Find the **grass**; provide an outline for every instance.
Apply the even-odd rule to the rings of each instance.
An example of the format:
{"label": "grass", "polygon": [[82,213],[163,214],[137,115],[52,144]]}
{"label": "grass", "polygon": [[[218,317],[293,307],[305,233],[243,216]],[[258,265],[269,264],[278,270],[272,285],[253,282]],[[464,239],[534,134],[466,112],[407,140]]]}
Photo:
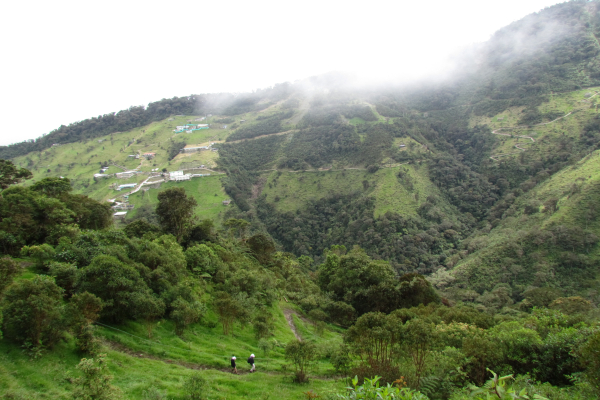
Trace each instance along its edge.
{"label": "grass", "polygon": [[366,121],[359,117],[355,117],[353,118],[348,120],[348,122],[352,125],[358,125],[365,124],[366,122]]}
{"label": "grass", "polygon": [[[550,151],[549,145],[563,137],[576,139],[586,123],[598,113],[593,105],[598,101],[598,95],[588,100],[584,94],[593,93],[600,88],[588,88],[580,90],[551,96],[548,102],[541,104],[538,108],[541,113],[556,113],[563,116],[570,112],[573,114],[546,125],[530,126],[532,127],[523,126],[516,128],[525,108],[521,107],[512,107],[492,117],[484,116],[472,116],[469,123],[471,127],[478,125],[487,125],[492,130],[504,128],[500,133],[512,134],[516,136],[532,136],[535,140],[534,144],[528,139],[515,137],[499,136],[495,147],[492,151],[492,155],[509,154],[505,157],[519,157],[522,151],[514,147],[517,143],[520,147],[527,148],[525,153],[526,160],[534,156],[539,157]],[[515,129],[506,129],[511,127]]]}
{"label": "grass", "polygon": [[[205,151],[178,155],[172,160],[168,160],[168,151],[172,143],[183,140],[189,145],[198,145],[207,143],[224,141],[232,132],[228,123],[228,129],[222,129],[223,123],[216,122],[223,116],[208,117],[203,123],[211,124],[211,129],[195,131],[190,134],[184,133],[176,134],[172,131],[178,126],[194,120],[199,116],[175,116],[124,132],[120,132],[92,139],[59,145],[42,151],[15,158],[13,162],[17,165],[29,169],[33,174],[33,178],[24,184],[29,185],[46,177],[63,176],[71,179],[74,193],[87,195],[99,201],[115,198],[115,192],[109,187],[114,184],[138,183],[144,180],[146,176],[142,175],[129,179],[103,178],[95,182],[92,175],[100,172],[100,164],[104,162],[115,163],[128,169],[137,169],[143,172],[149,172],[157,167],[160,171],[164,168],[170,171],[179,169],[184,164],[205,165],[210,168],[215,168],[219,152]],[[234,117],[236,121],[243,119],[250,123],[262,115],[269,115],[279,111],[279,105],[275,104],[265,110],[243,114]],[[151,160],[127,156],[153,151],[157,156]],[[123,171],[118,167],[110,165],[108,173],[112,174]]]}
{"label": "grass", "polygon": [[[268,174],[262,192],[268,202],[274,204],[277,210],[281,212],[294,211],[303,207],[310,201],[315,201],[334,194],[349,194],[357,191],[375,198],[375,216],[380,216],[389,211],[395,212],[405,215],[416,215],[418,207],[431,195],[437,195],[441,200],[441,208],[450,216],[456,213],[454,207],[444,201],[438,189],[429,179],[426,166],[406,165],[383,168],[373,174],[369,174],[366,170],[360,169],[333,170],[327,171],[283,172],[273,172]],[[397,179],[396,175],[401,167],[413,180],[414,187],[411,191]],[[363,181],[367,181],[368,189],[364,186]]]}
{"label": "grass", "polygon": [[[145,327],[133,321],[113,328],[98,326],[96,333],[103,341],[103,351],[107,354],[110,371],[115,377],[113,384],[121,389],[126,399],[141,399],[144,390],[154,387],[166,393],[169,398],[184,399],[182,388],[184,381],[193,373],[199,371],[208,381],[211,388],[210,399],[300,399],[303,391],[312,390],[318,393],[334,390],[343,390],[344,381],[332,379],[333,369],[326,359],[320,359],[313,374],[326,377],[326,379],[313,379],[306,385],[293,384],[290,376],[282,372],[287,362],[284,358],[284,344],[294,337],[279,306],[275,305],[271,310],[275,318],[274,341],[279,344],[265,357],[259,348],[251,328],[237,325],[230,336],[224,336],[220,325],[210,328],[210,323],[216,321],[216,316],[210,311],[201,324],[196,324],[186,331],[183,339],[174,334],[172,324],[165,320],[156,328],[152,339],[147,339]],[[35,399],[67,399],[72,388],[66,377],[79,375],[75,368],[81,357],[77,352],[71,338],[47,352],[41,359],[31,360],[15,345],[5,340],[0,342],[0,391]],[[328,347],[341,342],[340,333],[326,330],[322,338],[312,335]],[[245,361],[251,352],[256,355],[257,374],[244,373],[250,368]],[[234,353],[238,358],[238,370],[242,375],[235,375],[230,372],[229,359]],[[307,330],[300,321],[296,324]]]}
{"label": "grass", "polygon": [[[503,218],[498,226],[480,239],[485,240],[485,245],[482,249],[471,254],[460,263],[453,271],[455,275],[459,276],[467,271],[483,271],[487,268],[497,268],[497,266],[485,266],[482,260],[489,256],[494,256],[502,246],[520,236],[525,232],[542,229],[548,229],[554,226],[564,225],[570,227],[578,227],[591,231],[595,236],[600,237],[600,218],[591,218],[585,214],[590,206],[596,205],[600,194],[600,151],[596,151],[577,163],[558,172],[543,182],[539,184],[516,202],[516,211],[514,215]],[[538,200],[542,203],[551,198],[559,199],[557,209],[553,214],[543,212],[543,206],[538,213],[526,215],[522,211],[528,202]],[[577,287],[565,288],[568,292],[564,295],[578,295],[582,291],[590,289],[588,295],[592,296],[597,286],[598,271],[578,282]],[[600,260],[600,249],[596,246],[592,246],[590,252],[585,255],[596,263]],[[574,269],[571,274],[576,274],[580,271]]]}
{"label": "grass", "polygon": [[[442,199],[438,189],[429,179],[425,165],[419,167],[414,164],[388,168],[381,169],[372,175],[372,183],[373,189],[372,194],[375,198],[375,216],[380,216],[389,211],[398,213],[402,215],[416,215],[418,207],[425,202],[428,196],[435,195]],[[400,168],[412,179],[414,186],[412,190],[398,180],[397,175]]]}
{"label": "grass", "polygon": [[[209,219],[218,220],[221,213],[226,207],[221,202],[229,198],[224,191],[221,185],[220,176],[215,175],[213,176],[193,178],[189,181],[177,182],[168,182],[162,183],[158,189],[149,189],[145,192],[141,190],[133,194],[129,198],[129,202],[139,208],[139,207],[150,204],[154,209],[158,203],[158,193],[166,189],[173,187],[183,187],[186,191],[187,195],[196,199],[198,205],[195,210],[196,215],[202,219]],[[137,210],[135,209],[127,213],[129,218],[135,217]]]}
{"label": "grass", "polygon": [[[328,355],[341,341],[342,329],[329,324],[321,336],[316,335],[311,324],[303,319],[295,318],[296,326],[306,340],[314,341],[320,351],[320,356],[311,373],[312,378],[308,384],[299,385],[292,382],[291,369],[284,355],[285,343],[296,339],[285,318],[282,307],[291,308],[300,313],[299,308],[291,303],[275,304],[268,310],[273,316],[273,335],[270,340],[275,346],[266,356],[259,347],[251,326],[235,324],[230,334],[225,336],[216,314],[209,308],[202,321],[189,327],[182,337],[175,335],[173,324],[167,320],[160,321],[153,331],[153,337],[149,339],[144,325],[131,321],[118,325],[104,323],[96,325],[96,335],[102,342],[102,353],[107,354],[108,367],[114,377],[113,384],[121,389],[125,399],[143,399],[143,391],[153,387],[166,394],[169,399],[184,399],[183,383],[194,373],[199,373],[208,381],[210,389],[209,399],[231,400],[252,398],[259,399],[303,399],[303,392],[310,390],[319,394],[334,391],[342,391],[345,386],[344,380],[335,378],[333,369],[328,360]],[[44,399],[70,399],[73,386],[69,379],[80,375],[76,367],[83,355],[78,353],[72,337],[68,336],[64,340],[45,352],[41,358],[31,359],[15,344],[7,340],[0,340],[0,392],[17,398]],[[245,361],[252,352],[256,355],[257,374],[248,374],[249,366]],[[232,374],[229,361],[232,355],[237,355],[239,376]],[[36,269],[28,267],[20,279],[26,279]]]}
{"label": "grass", "polygon": [[[120,388],[125,399],[142,399],[144,390],[154,387],[166,394],[169,399],[184,399],[183,383],[194,373],[200,373],[208,382],[210,389],[208,398],[215,399],[231,400],[252,398],[257,399],[299,399],[303,397],[302,392],[310,390],[320,394],[334,390],[342,391],[344,386],[343,380],[334,380],[312,379],[308,384],[302,385],[294,384],[290,376],[280,373],[266,373],[261,370],[261,365],[257,364],[258,373],[237,375],[213,369],[203,369],[197,370],[163,360],[138,357],[119,351],[106,349],[109,370],[114,377],[112,384]],[[39,359],[35,360],[30,359],[17,347],[3,340],[0,344],[0,392],[14,396],[8,398],[49,399],[70,399],[73,386],[66,378],[80,375],[75,368],[82,356],[77,354],[72,341],[60,344]],[[245,367],[245,359],[239,363],[238,371]]]}
{"label": "grass", "polygon": [[302,207],[308,202],[312,200],[318,200],[333,194],[348,194],[355,191],[363,190],[362,182],[365,172],[364,170],[346,170],[344,171],[286,172],[273,172],[268,174],[267,179],[262,192],[266,197],[267,201],[274,204],[278,210],[282,212],[293,211]]}

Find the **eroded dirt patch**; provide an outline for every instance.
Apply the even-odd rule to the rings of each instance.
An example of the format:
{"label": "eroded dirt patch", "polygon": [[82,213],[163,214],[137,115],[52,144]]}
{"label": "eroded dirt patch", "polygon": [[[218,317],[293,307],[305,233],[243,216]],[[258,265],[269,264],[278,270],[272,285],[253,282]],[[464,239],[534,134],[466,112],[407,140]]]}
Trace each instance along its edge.
{"label": "eroded dirt patch", "polygon": [[294,314],[298,316],[298,315],[294,310],[287,308],[283,310],[284,314],[290,328],[294,334],[297,339],[297,340],[302,341],[302,337],[301,336],[298,332],[293,320],[292,315]]}

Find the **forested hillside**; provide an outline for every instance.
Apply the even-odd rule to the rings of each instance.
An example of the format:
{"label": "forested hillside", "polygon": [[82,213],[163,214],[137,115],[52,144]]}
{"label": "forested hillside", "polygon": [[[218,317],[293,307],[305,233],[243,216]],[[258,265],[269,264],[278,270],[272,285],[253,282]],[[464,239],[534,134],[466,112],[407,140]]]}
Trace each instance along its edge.
{"label": "forested hillside", "polygon": [[[432,399],[509,398],[591,399],[600,396],[600,196],[600,42],[600,1],[571,1],[548,8],[505,27],[462,58],[457,73],[448,78],[402,86],[364,87],[344,75],[329,74],[246,94],[205,94],[169,99],[61,127],[39,139],[0,148],[0,283],[2,325],[0,388],[2,398],[194,398],[227,399],[376,398]],[[247,374],[249,354],[255,354],[259,374]],[[112,217],[117,210],[128,210],[121,220]],[[239,376],[229,367],[235,354]],[[355,375],[352,392],[344,389]],[[377,377],[389,393],[371,381]]]}

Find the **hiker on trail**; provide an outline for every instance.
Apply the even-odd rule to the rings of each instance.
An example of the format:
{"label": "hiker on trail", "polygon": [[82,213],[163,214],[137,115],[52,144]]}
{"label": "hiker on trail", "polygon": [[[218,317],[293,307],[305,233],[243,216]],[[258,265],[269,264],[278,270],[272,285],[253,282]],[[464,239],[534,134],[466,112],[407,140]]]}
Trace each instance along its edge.
{"label": "hiker on trail", "polygon": [[233,373],[238,374],[238,372],[236,366],[236,358],[237,357],[233,356],[231,358],[231,366],[233,369]]}
{"label": "hiker on trail", "polygon": [[250,373],[255,372],[255,366],[254,362],[255,356],[254,354],[251,354],[247,361],[252,367],[251,366]]}

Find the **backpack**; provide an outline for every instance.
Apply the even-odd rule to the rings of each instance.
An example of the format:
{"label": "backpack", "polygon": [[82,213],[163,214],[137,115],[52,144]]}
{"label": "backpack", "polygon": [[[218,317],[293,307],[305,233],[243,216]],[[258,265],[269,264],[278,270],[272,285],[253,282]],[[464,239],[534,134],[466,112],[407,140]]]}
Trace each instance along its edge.
{"label": "backpack", "polygon": [[249,364],[253,364],[254,360],[252,357],[249,357],[247,361]]}

